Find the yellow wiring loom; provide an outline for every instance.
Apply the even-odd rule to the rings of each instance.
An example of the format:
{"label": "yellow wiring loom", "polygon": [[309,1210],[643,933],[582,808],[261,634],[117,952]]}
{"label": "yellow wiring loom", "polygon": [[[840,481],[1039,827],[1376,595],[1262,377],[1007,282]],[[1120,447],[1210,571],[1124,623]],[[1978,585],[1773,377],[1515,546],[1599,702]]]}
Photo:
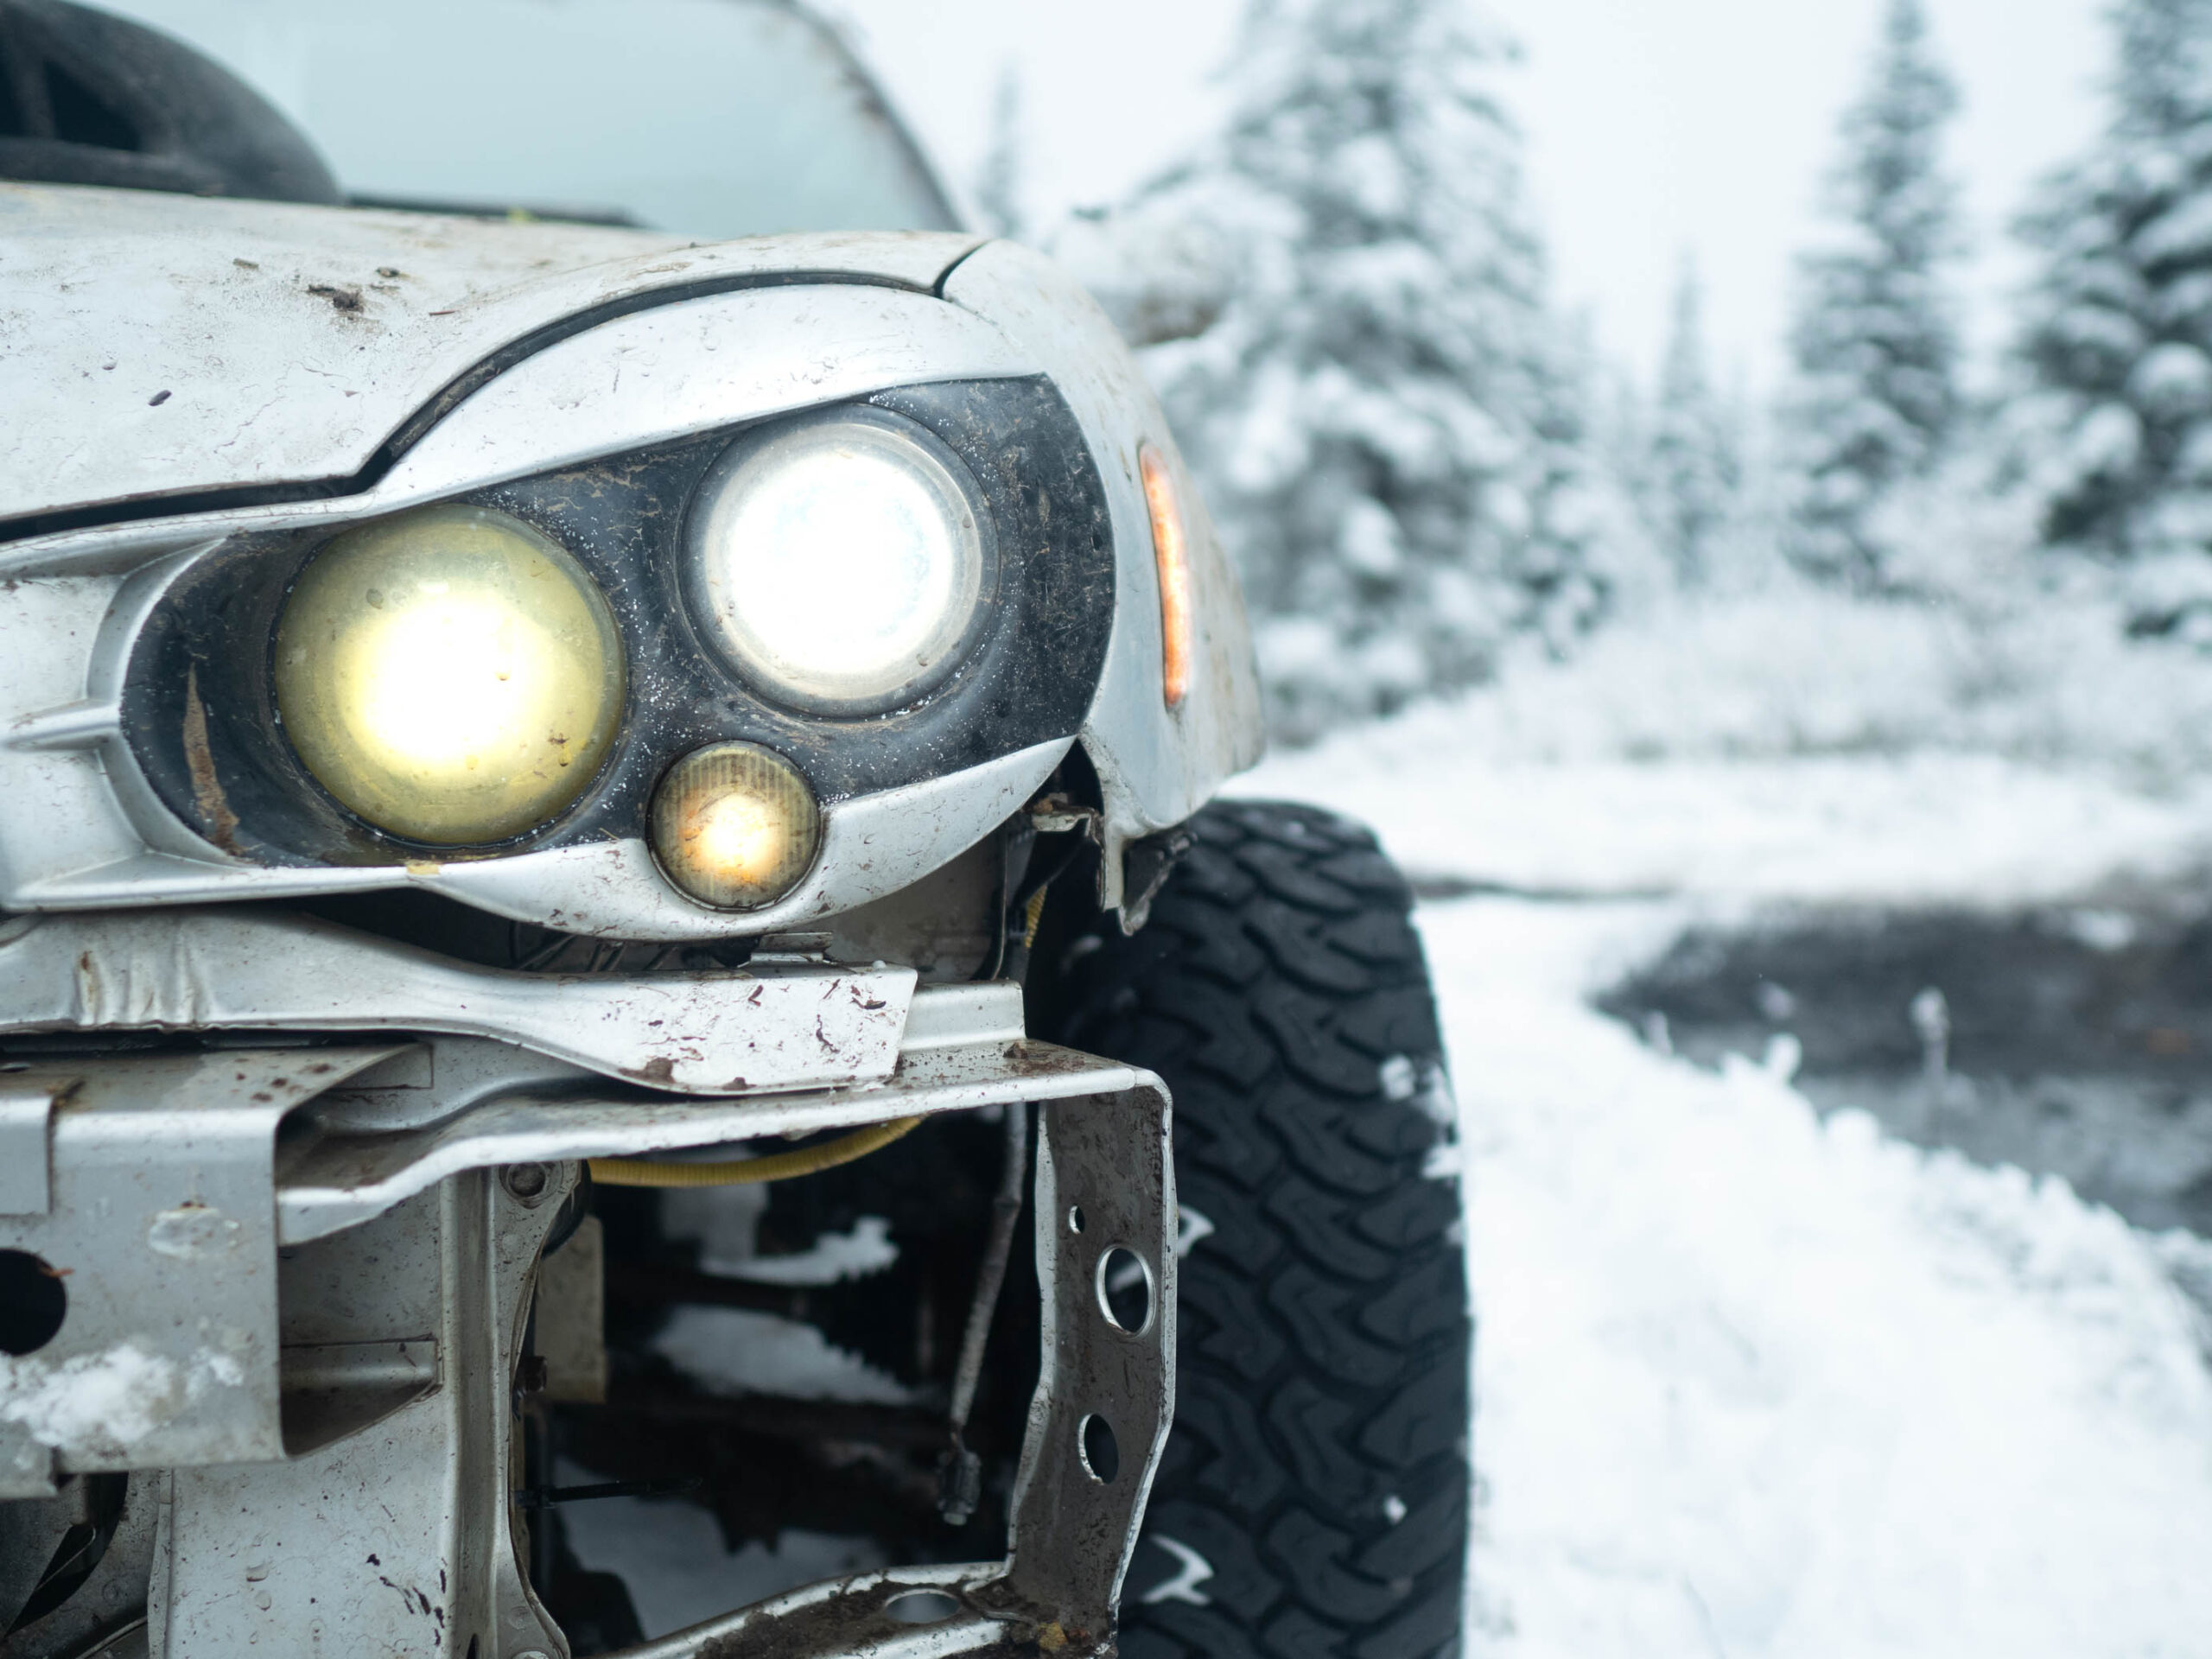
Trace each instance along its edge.
{"label": "yellow wiring loom", "polygon": [[919,1115],[873,1125],[819,1145],[749,1160],[700,1163],[622,1159],[594,1159],[588,1160],[593,1180],[607,1185],[661,1188],[694,1188],[772,1182],[804,1176],[860,1159],[899,1139],[924,1121]]}

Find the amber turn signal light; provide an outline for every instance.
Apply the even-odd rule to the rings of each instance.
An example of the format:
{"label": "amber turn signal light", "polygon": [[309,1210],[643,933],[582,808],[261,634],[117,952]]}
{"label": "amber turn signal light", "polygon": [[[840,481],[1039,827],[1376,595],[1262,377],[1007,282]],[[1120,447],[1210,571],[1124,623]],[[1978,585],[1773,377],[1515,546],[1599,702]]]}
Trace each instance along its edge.
{"label": "amber turn signal light", "polygon": [[1179,707],[1188,693],[1193,651],[1193,607],[1185,526],[1171,470],[1161,453],[1147,443],[1140,448],[1140,468],[1149,512],[1160,592],[1163,652],[1163,695],[1167,708]]}

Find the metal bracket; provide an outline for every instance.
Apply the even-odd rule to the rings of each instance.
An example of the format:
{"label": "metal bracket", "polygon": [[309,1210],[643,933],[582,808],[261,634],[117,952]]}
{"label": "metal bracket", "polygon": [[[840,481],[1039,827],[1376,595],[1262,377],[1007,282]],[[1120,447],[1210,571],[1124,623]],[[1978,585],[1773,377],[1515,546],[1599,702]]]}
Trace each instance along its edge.
{"label": "metal bracket", "polygon": [[[18,1433],[15,1492],[48,1491],[54,1469],[168,1468],[147,1634],[155,1659],[223,1659],[248,1649],[349,1652],[390,1639],[452,1659],[557,1656],[563,1643],[520,1576],[510,1474],[512,1382],[530,1273],[579,1159],[1011,1102],[1041,1101],[1036,1191],[1044,1352],[1016,1485],[1008,1559],[959,1569],[907,1569],[802,1590],[638,1649],[634,1659],[696,1659],[754,1648],[800,1659],[914,1659],[1007,1645],[1074,1656],[1109,1654],[1117,1596],[1172,1415],[1175,1280],[1169,1098],[1154,1077],[1113,1062],[1005,1037],[989,996],[946,1006],[885,1082],[747,1100],[513,1098],[492,1087],[473,1104],[412,1128],[360,1133],[344,1095],[353,1080],[404,1092],[429,1074],[416,1048],[296,1048],[101,1058],[10,1073],[11,1084],[52,1098],[52,1212],[0,1218],[0,1243],[34,1250],[69,1274],[69,1314],[46,1350],[0,1363],[0,1421]],[[1116,1265],[1147,1290],[1137,1310],[1115,1297]]]}
{"label": "metal bracket", "polygon": [[[1044,1106],[1036,1176],[1038,1268],[1044,1295],[1042,1366],[1014,1497],[1014,1538],[1007,1575],[992,1595],[1041,1623],[1057,1622],[1076,1652],[1089,1640],[1105,1645],[1154,1475],[1173,1421],[1177,1232],[1168,1095],[1155,1081],[1113,1095]],[[1117,1268],[1141,1278],[1142,1298],[1109,1301]],[[1141,1306],[1133,1330],[1121,1321]]]}
{"label": "metal bracket", "polygon": [[[589,1078],[553,1077],[524,1074],[510,1090],[488,1086],[470,1103],[429,1122],[376,1134],[354,1131],[362,1116],[342,1091],[304,1112],[276,1172],[279,1232],[284,1243],[302,1243],[367,1220],[454,1173],[491,1166],[632,1155],[880,1122],[896,1117],[1126,1089],[1143,1076],[1130,1067],[1039,1043],[1001,1040],[995,1035],[982,1044],[910,1050],[893,1077],[880,1083],[728,1100],[613,1094]],[[434,1045],[438,1077],[447,1075],[447,1045]],[[391,1122],[397,1109],[368,1112],[370,1122]]]}
{"label": "metal bracket", "polygon": [[0,1077],[0,1216],[43,1215],[49,1208],[51,1194],[48,1131],[55,1095],[52,1087],[28,1086]]}
{"label": "metal bracket", "polygon": [[10,1082],[61,1103],[51,1116],[52,1204],[43,1213],[0,1216],[0,1246],[36,1255],[65,1289],[64,1315],[52,1339],[22,1357],[0,1357],[0,1497],[43,1495],[54,1471],[106,1471],[282,1457],[276,1221],[271,1198],[276,1123],[296,1105],[394,1051],[336,1049],[226,1052],[102,1060],[88,1065],[32,1067]]}
{"label": "metal bracket", "polygon": [[[1001,1563],[903,1569],[820,1583],[626,1651],[616,1659],[715,1659],[753,1651],[783,1659],[930,1659],[1001,1646],[1069,1656],[1111,1655],[1120,1586],[1137,1539],[1145,1502],[1173,1418],[1175,1315],[1174,1201],[1166,1090],[1141,1073],[1121,1092],[1052,1101],[1043,1109],[1036,1187],[1038,1264],[1045,1296],[1043,1360],[1015,1488],[1009,1558]],[[1107,1299],[1110,1262],[1134,1262],[1149,1287],[1148,1316],[1125,1329]],[[1100,1467],[1101,1421],[1116,1452],[1109,1478]]]}
{"label": "metal bracket", "polygon": [[784,964],[713,972],[554,976],[477,968],[314,918],[229,909],[99,913],[22,918],[0,938],[0,1031],[259,1029],[351,1033],[397,1030],[493,1037],[601,1074],[663,1090],[721,1096],[883,1077],[895,1067],[917,976],[910,967],[867,969]]}
{"label": "metal bracket", "polygon": [[[156,1550],[149,1608],[151,1659],[230,1659],[251,1652],[332,1656],[389,1652],[496,1659],[565,1655],[566,1643],[522,1575],[521,1520],[510,1500],[516,1458],[512,1396],[532,1276],[542,1244],[578,1174],[573,1166],[461,1174],[369,1225],[296,1254],[286,1268],[321,1297],[302,1297],[292,1334],[321,1338],[321,1350],[366,1351],[370,1376],[404,1363],[385,1351],[399,1346],[436,1351],[443,1374],[364,1432],[283,1463],[177,1470]],[[404,1395],[409,1376],[391,1376]]]}

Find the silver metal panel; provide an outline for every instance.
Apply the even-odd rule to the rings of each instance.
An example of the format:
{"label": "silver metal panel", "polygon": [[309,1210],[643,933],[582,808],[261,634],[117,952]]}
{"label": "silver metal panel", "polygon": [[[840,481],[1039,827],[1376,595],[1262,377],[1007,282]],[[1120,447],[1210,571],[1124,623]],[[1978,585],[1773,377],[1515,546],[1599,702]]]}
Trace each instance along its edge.
{"label": "silver metal panel", "polygon": [[0,188],[0,349],[9,364],[9,395],[0,410],[0,518],[172,492],[346,478],[359,471],[392,431],[471,365],[533,331],[606,302],[701,283],[810,273],[926,291],[976,238],[945,233],[786,235],[695,248],[681,237],[547,224],[515,223],[6,182]]}
{"label": "silver metal panel", "polygon": [[[27,882],[63,875],[137,855],[146,849],[145,838],[126,815],[96,753],[89,751],[113,725],[112,706],[87,696],[103,622],[122,587],[122,577],[78,575],[0,588],[0,907],[21,907],[10,895]],[[54,834],[54,826],[67,824],[67,835]]]}
{"label": "silver metal panel", "polygon": [[565,1654],[566,1642],[523,1580],[510,1490],[514,1414],[510,1404],[531,1275],[543,1239],[576,1173],[558,1169],[524,1199],[486,1171],[446,1181],[407,1231],[435,1239],[425,1282],[391,1285],[386,1294],[418,1293],[436,1320],[445,1382],[367,1430],[289,1463],[176,1470],[170,1511],[157,1546],[149,1648],[156,1659],[232,1659],[249,1652],[340,1657],[399,1653],[503,1659]]}
{"label": "silver metal panel", "polygon": [[1007,980],[938,984],[918,991],[910,1008],[901,1042],[902,1055],[913,1055],[919,1050],[1020,1040],[1026,1034],[1023,987]]}
{"label": "silver metal panel", "polygon": [[454,1173],[489,1166],[637,1155],[853,1126],[997,1103],[1109,1091],[1135,1087],[1146,1075],[1129,1067],[1034,1042],[1007,1043],[995,1039],[973,1047],[938,1047],[906,1055],[894,1076],[880,1083],[732,1101],[553,1096],[523,1087],[512,1093],[495,1092],[420,1128],[367,1135],[334,1130],[290,1148],[276,1178],[279,1235],[286,1244],[308,1240],[365,1222]]}
{"label": "silver metal panel", "polygon": [[27,1357],[0,1357],[0,1429],[16,1442],[18,1467],[24,1441],[52,1451],[66,1471],[112,1470],[281,1457],[273,1154],[276,1122],[299,1103],[391,1052],[376,1048],[224,1052],[39,1067],[20,1075],[23,1083],[66,1093],[52,1124],[53,1209],[48,1216],[0,1217],[0,1246],[33,1252],[60,1274],[69,1300],[60,1332]]}
{"label": "silver metal panel", "polygon": [[0,1031],[259,1028],[329,1032],[397,1030],[491,1036],[602,1074],[656,1089],[719,1095],[885,1077],[893,1069],[916,976],[910,968],[846,969],[776,963],[712,973],[577,976],[535,975],[472,967],[315,919],[247,910],[216,909],[21,918],[0,931]]}
{"label": "silver metal panel", "polygon": [[[1257,762],[1264,741],[1256,667],[1238,582],[1195,486],[1180,462],[1157,400],[1110,321],[1071,276],[1051,260],[1012,243],[994,242],[959,264],[945,281],[945,297],[988,317],[1039,362],[1073,408],[1104,476],[1115,530],[1120,601],[1106,665],[1081,738],[1098,772],[1104,793],[1107,899],[1118,904],[1122,849],[1128,842],[1183,822],[1230,775]],[[1183,704],[1171,712],[1164,704],[1159,584],[1136,450],[1147,440],[1173,460],[1188,538],[1197,635],[1192,686]]]}
{"label": "silver metal panel", "polygon": [[0,1074],[0,1216],[43,1216],[50,1205],[48,1127],[54,1106],[54,1088],[20,1083]]}

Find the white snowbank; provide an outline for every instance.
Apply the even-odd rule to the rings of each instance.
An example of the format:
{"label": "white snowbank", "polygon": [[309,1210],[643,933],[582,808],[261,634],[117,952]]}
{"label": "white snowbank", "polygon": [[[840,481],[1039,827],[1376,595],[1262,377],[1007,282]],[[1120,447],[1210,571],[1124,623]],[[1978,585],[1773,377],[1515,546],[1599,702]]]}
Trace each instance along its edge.
{"label": "white snowbank", "polygon": [[1521,889],[1602,895],[1681,893],[1720,898],[1993,905],[2075,896],[2106,880],[2170,879],[2212,858],[2212,787],[2151,796],[2109,779],[2065,773],[1987,755],[1951,753],[1648,763],[1601,760],[1548,764],[1492,760],[1438,710],[1273,760],[1235,783],[1235,792],[1321,802],[1373,823],[1399,861],[1418,875],[1461,877]]}
{"label": "white snowbank", "polygon": [[1662,906],[1560,907],[1478,899],[1424,912],[1462,1107],[1471,1192],[1471,1257],[1478,1318],[1477,1652],[1571,1659],[1715,1654],[1773,1656],[2203,1655],[2212,1641],[2212,1397],[2195,1316],[2151,1243],[2063,1187],[1885,1142],[1855,1113],[1822,1122],[1783,1078],[1745,1062],[1718,1076],[1657,1055],[1585,1006],[1583,996],[1673,934],[1681,912]]}
{"label": "white snowbank", "polygon": [[1491,684],[1393,721],[1341,733],[1331,747],[1359,751],[1403,726],[1432,742],[1443,736],[1497,763],[1752,759],[1964,750],[2165,785],[2212,772],[2212,654],[2184,642],[2126,639],[2126,596],[2113,578],[2076,569],[2051,593],[2014,590],[1989,603],[1857,601],[1779,579],[1760,591],[1694,601],[1662,600],[1596,633],[1557,663],[1525,644]]}
{"label": "white snowbank", "polygon": [[1368,819],[1409,870],[1523,889],[1602,895],[1683,893],[1728,899],[1997,905],[2079,895],[2101,882],[2161,881],[2212,863],[2212,657],[2177,645],[2122,643],[2109,605],[2040,601],[2011,615],[1970,626],[1959,610],[1856,601],[1785,586],[1758,594],[1656,611],[1600,635],[1568,663],[1523,656],[1495,684],[1452,702],[1426,704],[1302,751],[1278,752],[1234,791],[1318,801]]}

